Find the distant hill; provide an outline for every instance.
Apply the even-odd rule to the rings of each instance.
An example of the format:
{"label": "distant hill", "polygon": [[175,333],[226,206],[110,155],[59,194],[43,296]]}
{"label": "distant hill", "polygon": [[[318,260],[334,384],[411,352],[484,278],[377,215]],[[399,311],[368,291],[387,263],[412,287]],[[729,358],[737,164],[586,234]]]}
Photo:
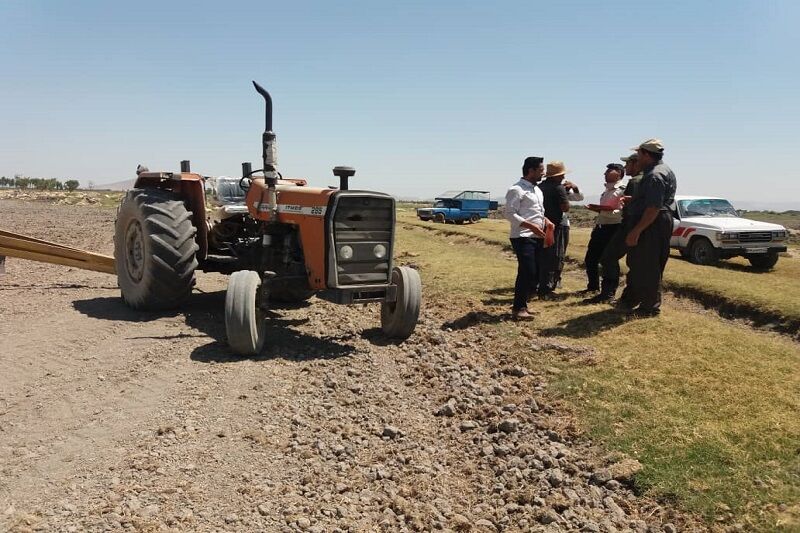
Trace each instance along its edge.
{"label": "distant hill", "polygon": [[131,178],[131,179],[109,183],[95,183],[94,188],[97,189],[121,191],[127,190],[132,188],[136,178]]}

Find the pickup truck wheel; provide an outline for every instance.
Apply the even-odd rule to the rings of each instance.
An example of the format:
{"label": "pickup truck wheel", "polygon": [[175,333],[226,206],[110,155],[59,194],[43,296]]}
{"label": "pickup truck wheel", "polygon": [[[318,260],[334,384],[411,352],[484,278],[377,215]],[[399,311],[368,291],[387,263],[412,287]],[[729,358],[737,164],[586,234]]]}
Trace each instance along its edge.
{"label": "pickup truck wheel", "polygon": [[691,243],[689,247],[689,258],[692,263],[703,265],[714,265],[719,259],[719,253],[713,246],[709,240],[703,237],[696,237]]}
{"label": "pickup truck wheel", "polygon": [[445,215],[442,213],[436,213],[433,218],[434,221],[438,223],[444,223],[446,222]]}
{"label": "pickup truck wheel", "polygon": [[679,248],[678,250],[680,254],[681,257],[685,259],[689,259],[690,257],[689,250],[686,248]]}
{"label": "pickup truck wheel", "polygon": [[747,258],[751,264],[754,268],[759,269],[767,270],[773,268],[779,259],[779,255],[776,253],[770,252],[766,254],[752,255],[748,255]]}
{"label": "pickup truck wheel", "polygon": [[408,338],[414,330],[419,318],[421,298],[421,280],[417,271],[407,266],[400,266],[393,269],[391,278],[392,284],[397,286],[397,297],[394,303],[382,303],[381,314],[381,326],[384,333],[389,337],[401,340]]}
{"label": "pickup truck wheel", "polygon": [[469,219],[470,223],[474,223],[473,224],[479,221],[480,220],[480,216],[477,214],[471,214]]}

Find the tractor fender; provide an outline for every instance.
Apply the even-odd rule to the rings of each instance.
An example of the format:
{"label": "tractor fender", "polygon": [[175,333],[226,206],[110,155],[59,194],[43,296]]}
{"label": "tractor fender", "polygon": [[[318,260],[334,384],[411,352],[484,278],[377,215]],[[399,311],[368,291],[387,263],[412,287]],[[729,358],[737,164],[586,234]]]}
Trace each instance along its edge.
{"label": "tractor fender", "polygon": [[192,221],[197,231],[196,240],[199,247],[196,258],[200,261],[206,259],[208,252],[208,226],[206,218],[204,181],[201,175],[193,173],[163,172],[141,172],[135,181],[134,188],[155,188],[172,191],[181,197],[192,214]]}

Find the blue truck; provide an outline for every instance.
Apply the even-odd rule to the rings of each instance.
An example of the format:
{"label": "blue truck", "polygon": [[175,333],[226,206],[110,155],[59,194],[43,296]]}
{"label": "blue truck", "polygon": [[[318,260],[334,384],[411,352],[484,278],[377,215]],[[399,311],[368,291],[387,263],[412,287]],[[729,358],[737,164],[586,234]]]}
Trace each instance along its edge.
{"label": "blue truck", "polygon": [[497,210],[498,202],[490,200],[489,191],[481,191],[465,190],[463,191],[448,191],[436,197],[432,208],[417,208],[417,216],[424,221],[432,220],[441,223],[450,222],[460,224],[467,222],[473,223],[477,222],[482,218],[487,218],[490,210]]}

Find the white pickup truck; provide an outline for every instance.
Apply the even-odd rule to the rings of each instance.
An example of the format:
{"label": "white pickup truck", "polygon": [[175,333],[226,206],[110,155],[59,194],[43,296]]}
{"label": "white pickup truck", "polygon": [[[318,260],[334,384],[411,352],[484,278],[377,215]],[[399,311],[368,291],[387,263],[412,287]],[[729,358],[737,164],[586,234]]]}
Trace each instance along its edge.
{"label": "white pickup truck", "polygon": [[787,251],[786,243],[788,234],[787,229],[780,225],[752,220],[740,217],[730,202],[722,198],[691,196],[676,196],[673,206],[674,228],[671,240],[671,247],[678,249],[682,256],[697,264],[713,264],[719,260],[739,256],[746,257],[753,267],[760,269],[770,269],[778,262],[779,253]]}

